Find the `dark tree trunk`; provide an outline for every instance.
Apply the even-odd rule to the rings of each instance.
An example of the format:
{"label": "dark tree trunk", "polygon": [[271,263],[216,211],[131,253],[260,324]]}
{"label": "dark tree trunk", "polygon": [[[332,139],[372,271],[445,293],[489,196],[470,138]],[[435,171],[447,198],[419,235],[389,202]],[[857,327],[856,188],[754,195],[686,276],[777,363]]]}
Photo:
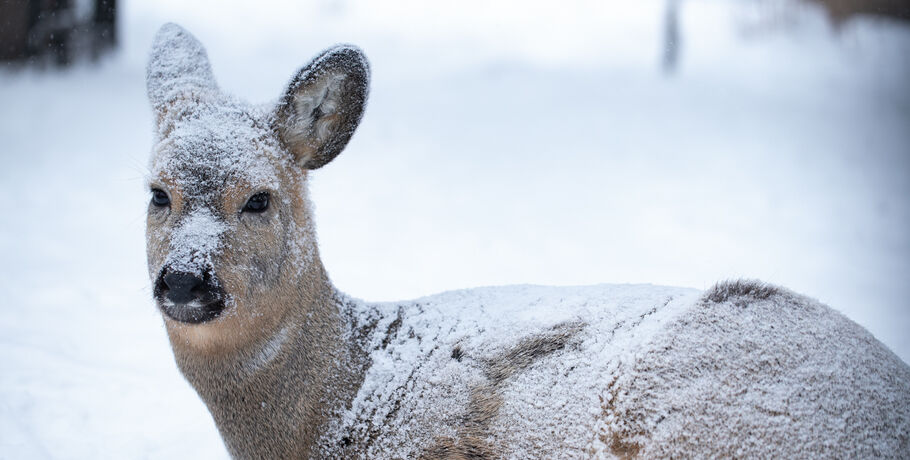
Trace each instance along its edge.
{"label": "dark tree trunk", "polygon": [[91,12],[75,8],[74,0],[0,0],[0,61],[26,61],[37,57],[40,64],[50,61],[62,66],[68,65],[75,60],[88,57],[95,59],[105,52],[115,47],[117,42],[116,0],[93,0]]}
{"label": "dark tree trunk", "polygon": [[93,57],[97,58],[101,53],[115,47],[117,42],[116,15],[116,0],[95,0],[95,8],[93,20],[94,31],[93,50],[92,48]]}

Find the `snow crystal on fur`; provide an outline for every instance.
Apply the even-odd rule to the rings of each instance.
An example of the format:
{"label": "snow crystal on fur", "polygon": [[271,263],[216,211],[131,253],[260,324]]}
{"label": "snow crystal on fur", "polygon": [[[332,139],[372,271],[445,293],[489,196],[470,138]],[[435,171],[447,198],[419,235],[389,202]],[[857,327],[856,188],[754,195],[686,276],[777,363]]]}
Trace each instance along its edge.
{"label": "snow crystal on fur", "polygon": [[[223,186],[229,179],[233,183],[242,180],[252,187],[277,187],[278,183],[272,157],[282,152],[270,127],[271,111],[247,104],[218,90],[205,52],[200,43],[188,32],[174,24],[167,24],[161,28],[155,40],[148,68],[147,82],[150,99],[160,117],[151,168],[152,175],[165,175],[177,181],[176,185],[184,187],[183,193],[203,194],[208,190]],[[291,158],[278,158],[286,162]]]}
{"label": "snow crystal on fur", "polygon": [[[294,167],[292,157],[280,146],[271,126],[274,109],[254,106],[219,91],[202,45],[188,32],[173,23],[163,26],[156,37],[148,69],[148,84],[150,100],[159,116],[149,175],[153,185],[159,182],[161,188],[179,192],[183,201],[198,206],[180,227],[168,235],[171,248],[170,258],[174,269],[198,273],[204,268],[212,268],[211,257],[222,244],[221,237],[225,234],[227,217],[216,212],[221,207],[226,186],[239,187],[251,194],[261,190],[279,190],[279,168]],[[298,271],[312,262],[313,245],[295,240],[289,247]],[[294,234],[302,238],[313,233],[296,229]],[[204,220],[208,226],[197,225]]]}
{"label": "snow crystal on fur", "polygon": [[905,457],[910,453],[910,368],[861,327],[817,301],[757,281],[735,281],[718,284],[676,321],[666,324],[637,359],[623,366],[620,376],[610,387],[604,411],[608,416],[600,429],[605,442],[616,449],[648,457],[711,456],[781,458],[860,458]]}
{"label": "snow crystal on fur", "polygon": [[215,216],[207,208],[201,208],[184,218],[180,225],[173,233],[170,240],[171,245],[168,258],[168,262],[174,271],[202,275],[206,269],[211,269],[213,265],[212,259],[221,246],[220,236],[227,228],[226,224]]}
{"label": "snow crystal on fur", "polygon": [[[344,454],[370,458],[412,458],[448,438],[457,441],[468,433],[458,428],[467,426],[478,435],[497,439],[498,453],[518,458],[561,458],[588,451],[595,438],[600,402],[621,361],[636,350],[655,332],[659,317],[666,321],[697,300],[699,292],[688,289],[647,286],[599,286],[578,288],[551,288],[535,286],[518,286],[449,292],[403,304],[360,305],[363,318],[380,318],[370,347],[372,364],[352,406],[329,432],[324,453],[329,455],[342,437],[352,444]],[[472,420],[472,411],[482,409],[477,405],[493,405],[496,411],[491,420]]]}
{"label": "snow crystal on fur", "polygon": [[208,93],[217,92],[217,88],[205,49],[197,39],[178,25],[170,23],[161,27],[154,40],[147,70],[147,88],[150,100],[157,109],[184,95],[191,93]]}
{"label": "snow crystal on fur", "polygon": [[[504,458],[747,457],[771,458],[845,456],[849,458],[902,456],[910,445],[910,368],[859,326],[817,302],[771,286],[750,282],[723,283],[705,294],[687,289],[642,285],[607,285],[572,288],[514,286],[450,292],[405,303],[354,304],[361,324],[376,324],[369,347],[372,364],[352,405],[328,430],[323,440],[322,455],[349,458],[443,458],[447,455],[473,453],[479,458]],[[528,343],[543,352],[528,358]],[[720,303],[710,300],[723,292]]]}

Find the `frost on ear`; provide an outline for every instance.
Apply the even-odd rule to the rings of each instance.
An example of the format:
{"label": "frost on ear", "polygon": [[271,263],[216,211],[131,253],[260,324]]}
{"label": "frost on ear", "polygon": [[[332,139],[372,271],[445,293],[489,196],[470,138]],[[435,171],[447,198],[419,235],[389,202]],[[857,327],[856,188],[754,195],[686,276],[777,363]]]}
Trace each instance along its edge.
{"label": "frost on ear", "polygon": [[151,103],[160,117],[175,101],[185,98],[197,97],[202,94],[217,91],[217,87],[205,49],[195,37],[178,25],[169,22],[161,27],[155,37],[147,69],[147,91]]}
{"label": "frost on ear", "polygon": [[369,68],[366,58],[358,48],[347,45],[339,45],[323,52],[301,70],[289,85],[286,93],[279,102],[274,120],[274,128],[285,145],[294,156],[299,164],[308,169],[316,169],[331,161],[346,145],[360,121],[367,100],[369,81]]}

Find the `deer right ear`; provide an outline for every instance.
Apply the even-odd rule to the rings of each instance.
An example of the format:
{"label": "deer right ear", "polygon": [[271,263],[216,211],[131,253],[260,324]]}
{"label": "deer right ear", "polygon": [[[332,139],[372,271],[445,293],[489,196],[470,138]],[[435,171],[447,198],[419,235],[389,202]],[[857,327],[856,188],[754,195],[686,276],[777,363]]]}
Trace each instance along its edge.
{"label": "deer right ear", "polygon": [[369,82],[369,68],[366,58],[358,48],[347,45],[339,45],[323,52],[310,63],[299,71],[288,87],[276,110],[273,129],[301,166],[308,169],[316,169],[331,161],[343,150],[359,123],[367,101]]}
{"label": "deer right ear", "polygon": [[189,97],[198,97],[218,90],[206,52],[201,43],[190,33],[178,25],[169,22],[161,27],[155,37],[147,69],[147,89],[150,102],[160,118],[176,101]]}

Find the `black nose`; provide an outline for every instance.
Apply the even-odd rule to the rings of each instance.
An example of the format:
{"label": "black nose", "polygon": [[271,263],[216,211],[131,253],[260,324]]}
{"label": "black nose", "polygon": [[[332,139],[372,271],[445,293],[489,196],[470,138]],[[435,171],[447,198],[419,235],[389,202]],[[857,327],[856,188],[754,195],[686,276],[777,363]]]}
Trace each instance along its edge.
{"label": "black nose", "polygon": [[171,267],[164,267],[158,277],[154,286],[154,295],[160,308],[165,315],[176,321],[193,324],[205,322],[218,317],[225,308],[225,294],[214,274],[208,271],[200,274],[196,274],[175,270]]}
{"label": "black nose", "polygon": [[163,280],[168,289],[166,295],[167,298],[176,304],[185,304],[196,299],[199,293],[193,291],[202,284],[204,279],[194,274],[182,272],[168,272],[163,275]]}

